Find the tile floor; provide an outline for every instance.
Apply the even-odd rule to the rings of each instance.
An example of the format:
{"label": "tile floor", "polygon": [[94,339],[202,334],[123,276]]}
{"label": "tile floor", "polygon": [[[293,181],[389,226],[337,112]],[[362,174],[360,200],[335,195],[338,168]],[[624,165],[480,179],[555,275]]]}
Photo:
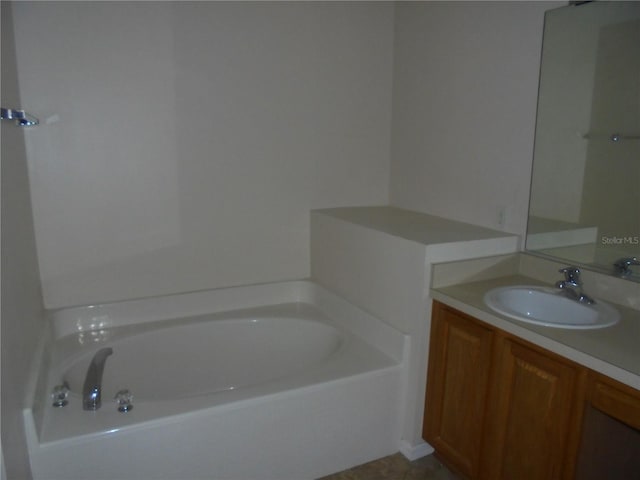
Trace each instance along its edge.
{"label": "tile floor", "polygon": [[458,477],[454,475],[433,456],[430,455],[414,461],[409,461],[402,454],[398,453],[337,473],[324,477],[318,480],[458,480]]}

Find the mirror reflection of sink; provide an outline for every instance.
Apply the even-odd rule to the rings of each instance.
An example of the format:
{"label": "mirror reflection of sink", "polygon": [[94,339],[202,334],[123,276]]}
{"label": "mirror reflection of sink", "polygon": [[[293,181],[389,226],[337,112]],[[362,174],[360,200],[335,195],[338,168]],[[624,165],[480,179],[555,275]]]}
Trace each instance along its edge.
{"label": "mirror reflection of sink", "polygon": [[529,323],[551,327],[569,329],[594,329],[606,327],[616,324],[620,318],[619,312],[613,307],[599,300],[590,305],[573,300],[566,297],[556,289],[547,287],[527,286],[511,286],[497,288],[487,292],[484,298],[485,304],[498,313],[514,319]]}

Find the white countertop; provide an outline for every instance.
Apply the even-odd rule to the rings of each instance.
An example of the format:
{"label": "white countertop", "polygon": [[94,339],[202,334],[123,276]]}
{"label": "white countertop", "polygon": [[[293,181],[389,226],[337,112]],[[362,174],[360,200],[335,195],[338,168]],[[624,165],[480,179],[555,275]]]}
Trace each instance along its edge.
{"label": "white countertop", "polygon": [[619,324],[600,329],[584,330],[564,329],[540,326],[514,320],[496,313],[484,304],[483,298],[486,292],[497,287],[512,285],[545,285],[539,281],[519,274],[497,278],[431,289],[432,298],[530,342],[567,358],[586,367],[640,390],[640,311],[619,305],[611,304],[622,314]]}

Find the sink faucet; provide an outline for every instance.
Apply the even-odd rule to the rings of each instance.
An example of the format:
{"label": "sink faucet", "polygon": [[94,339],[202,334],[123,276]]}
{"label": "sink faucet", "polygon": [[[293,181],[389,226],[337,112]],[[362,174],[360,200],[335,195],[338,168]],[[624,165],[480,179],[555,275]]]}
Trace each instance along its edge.
{"label": "sink faucet", "polygon": [[630,267],[632,265],[640,265],[640,261],[635,257],[630,257],[628,258],[621,258],[617,260],[614,264],[614,269],[616,274],[621,277],[626,277],[631,276],[633,272]]}
{"label": "sink faucet", "polygon": [[586,295],[582,290],[582,283],[580,279],[580,269],[574,266],[570,266],[559,270],[559,272],[564,274],[565,279],[556,283],[555,286],[560,289],[565,296],[573,300],[590,305],[595,303],[595,300]]}
{"label": "sink faucet", "polygon": [[101,402],[102,377],[106,360],[113,352],[112,348],[106,347],[97,351],[90,363],[85,379],[83,387],[83,410],[96,410],[100,408]]}

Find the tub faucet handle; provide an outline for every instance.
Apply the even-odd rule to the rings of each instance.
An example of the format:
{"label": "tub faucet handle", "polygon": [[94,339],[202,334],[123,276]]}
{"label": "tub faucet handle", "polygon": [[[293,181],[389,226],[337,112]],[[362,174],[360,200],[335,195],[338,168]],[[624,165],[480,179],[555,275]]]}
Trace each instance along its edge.
{"label": "tub faucet handle", "polygon": [[117,392],[114,398],[117,404],[117,410],[120,412],[125,413],[129,411],[133,408],[132,402],[133,398],[133,395],[128,389],[124,389]]}
{"label": "tub faucet handle", "polygon": [[67,382],[65,381],[63,384],[57,385],[53,388],[51,395],[53,401],[52,405],[55,407],[62,407],[67,406],[68,402],[67,398],[70,390]]}

